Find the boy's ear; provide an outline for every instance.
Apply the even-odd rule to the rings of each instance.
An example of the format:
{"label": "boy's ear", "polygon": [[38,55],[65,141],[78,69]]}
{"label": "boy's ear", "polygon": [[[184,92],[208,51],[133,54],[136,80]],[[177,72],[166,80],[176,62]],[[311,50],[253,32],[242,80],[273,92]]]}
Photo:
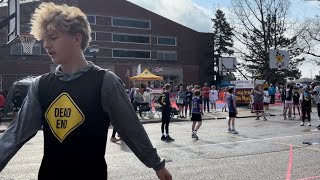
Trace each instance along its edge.
{"label": "boy's ear", "polygon": [[80,33],[76,33],[74,36],[74,40],[76,45],[80,47],[81,47],[82,39],[82,35]]}

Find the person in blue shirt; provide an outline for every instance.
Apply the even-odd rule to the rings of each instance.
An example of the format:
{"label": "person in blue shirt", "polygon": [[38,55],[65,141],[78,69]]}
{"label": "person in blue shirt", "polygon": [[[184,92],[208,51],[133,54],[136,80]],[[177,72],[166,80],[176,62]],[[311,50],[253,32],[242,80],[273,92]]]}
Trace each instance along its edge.
{"label": "person in blue shirt", "polygon": [[203,111],[202,106],[202,102],[200,98],[201,92],[199,90],[195,90],[194,95],[194,97],[192,99],[192,112],[191,121],[193,121],[192,128],[192,138],[194,138],[198,139],[197,132],[201,126],[202,124],[202,117]]}
{"label": "person in blue shirt", "polygon": [[270,84],[270,86],[268,90],[268,92],[270,96],[270,104],[274,104],[275,102],[276,87],[272,84]]}

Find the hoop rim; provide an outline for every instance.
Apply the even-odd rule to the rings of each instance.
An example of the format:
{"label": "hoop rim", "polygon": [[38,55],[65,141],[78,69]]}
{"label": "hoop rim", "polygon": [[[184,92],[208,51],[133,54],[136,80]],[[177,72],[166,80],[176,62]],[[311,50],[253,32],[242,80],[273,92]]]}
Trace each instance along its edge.
{"label": "hoop rim", "polygon": [[20,36],[34,36],[32,35],[28,32],[23,32],[18,35]]}
{"label": "hoop rim", "polygon": [[19,34],[19,38],[22,44],[23,50],[23,52],[29,55],[32,55],[33,53],[33,47],[36,41],[36,40],[33,35],[32,35],[28,32],[24,32]]}

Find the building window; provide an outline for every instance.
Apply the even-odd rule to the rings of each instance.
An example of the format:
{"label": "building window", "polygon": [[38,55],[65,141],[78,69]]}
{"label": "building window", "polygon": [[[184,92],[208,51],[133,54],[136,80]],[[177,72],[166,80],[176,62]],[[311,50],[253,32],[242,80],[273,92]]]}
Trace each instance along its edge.
{"label": "building window", "polygon": [[177,61],[177,53],[174,51],[158,51],[157,54],[157,60],[173,61]]}
{"label": "building window", "polygon": [[87,19],[90,24],[96,24],[96,16],[94,15],[87,15]]}
{"label": "building window", "polygon": [[91,32],[91,36],[92,40],[94,40],[95,42],[96,38],[96,32]]}
{"label": "building window", "polygon": [[157,44],[160,45],[165,45],[176,46],[176,38],[168,37],[158,37],[157,40]]}
{"label": "building window", "polygon": [[113,49],[113,57],[120,58],[133,58],[146,59],[150,59],[151,55],[150,51],[146,51],[132,50],[123,50]]}
{"label": "building window", "polygon": [[37,56],[41,55],[41,44],[34,44],[32,51],[32,54],[27,54],[23,52],[23,47],[21,43],[16,43],[18,44],[13,44],[10,49],[10,54],[13,55],[37,55]]}
{"label": "building window", "polygon": [[112,25],[115,26],[131,28],[146,29],[151,29],[150,21],[142,20],[125,19],[121,18],[112,18]]}
{"label": "building window", "polygon": [[150,37],[148,36],[129,35],[121,34],[113,34],[113,41],[116,42],[122,42],[135,43],[150,44]]}

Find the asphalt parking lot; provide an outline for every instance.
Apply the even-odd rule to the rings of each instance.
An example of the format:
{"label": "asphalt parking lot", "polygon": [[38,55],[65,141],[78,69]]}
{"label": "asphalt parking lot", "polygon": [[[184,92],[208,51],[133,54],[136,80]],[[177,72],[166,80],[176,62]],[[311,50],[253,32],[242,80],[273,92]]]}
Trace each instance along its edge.
{"label": "asphalt parking lot", "polygon": [[[160,140],[160,123],[143,124],[153,144],[157,149],[161,157],[164,157],[167,161],[166,165],[173,175],[174,179],[201,179],[205,180],[210,179],[239,179],[243,180],[252,179],[320,179],[320,133],[315,127],[319,122],[317,119],[312,121],[313,126],[299,127],[300,120],[282,120],[280,116],[269,117],[269,121],[257,121],[252,118],[247,118],[237,119],[236,124],[239,135],[234,135],[227,133],[226,120],[221,119],[217,120],[206,120],[198,133],[199,140],[191,139],[191,123],[187,121],[172,123],[170,127],[172,137],[176,139],[174,142],[168,143]],[[153,170],[146,167],[141,163],[124,143],[124,142],[115,143],[107,142],[106,158],[108,165],[109,179],[113,180],[139,179],[143,180],[150,179],[157,179]],[[41,130],[37,135],[26,144],[14,157],[0,174],[0,178],[5,180],[10,179],[36,179],[42,156],[43,150],[43,135]],[[310,142],[311,144],[303,144],[303,142]]]}

